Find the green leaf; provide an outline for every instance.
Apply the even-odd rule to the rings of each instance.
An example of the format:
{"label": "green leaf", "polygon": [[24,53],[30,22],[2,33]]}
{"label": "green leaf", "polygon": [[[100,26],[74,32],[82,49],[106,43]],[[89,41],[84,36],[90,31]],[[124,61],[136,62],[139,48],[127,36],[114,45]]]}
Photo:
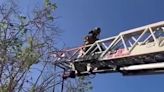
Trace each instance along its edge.
{"label": "green leaf", "polygon": [[48,20],[52,20],[53,22],[54,18],[53,16],[52,16],[48,16]]}
{"label": "green leaf", "polygon": [[24,25],[20,25],[19,28],[20,31],[24,30]]}
{"label": "green leaf", "polygon": [[20,16],[20,19],[26,19],[26,17],[24,16]]}
{"label": "green leaf", "polygon": [[35,92],[35,87],[33,85],[30,91],[31,92]]}
{"label": "green leaf", "polygon": [[48,0],[44,0],[45,2],[45,6],[47,7],[49,5],[50,1]]}
{"label": "green leaf", "polygon": [[57,8],[56,4],[54,3],[55,4],[51,4],[51,9],[54,10]]}
{"label": "green leaf", "polygon": [[6,29],[8,25],[6,24],[8,23],[2,22],[1,21],[0,26],[1,28]]}
{"label": "green leaf", "polygon": [[26,16],[19,16],[19,18],[21,22],[21,24],[25,24],[26,20]]}

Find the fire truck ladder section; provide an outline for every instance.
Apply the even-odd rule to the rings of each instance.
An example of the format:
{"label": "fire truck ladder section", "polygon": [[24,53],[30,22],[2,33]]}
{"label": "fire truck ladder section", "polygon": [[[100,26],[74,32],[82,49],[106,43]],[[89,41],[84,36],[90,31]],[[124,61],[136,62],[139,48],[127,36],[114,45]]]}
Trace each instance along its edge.
{"label": "fire truck ladder section", "polygon": [[[58,52],[53,54],[55,58],[55,62],[57,62],[59,67],[60,67],[68,71],[75,73],[76,76],[87,75],[98,73],[108,73],[119,72],[123,74],[124,75],[131,75],[146,74],[163,73],[164,71],[164,21],[163,21],[151,24],[141,27],[122,32],[116,36],[111,37],[104,39],[96,41],[94,44],[86,46],[82,46],[77,48],[70,49]],[[83,50],[87,48],[87,52]]]}

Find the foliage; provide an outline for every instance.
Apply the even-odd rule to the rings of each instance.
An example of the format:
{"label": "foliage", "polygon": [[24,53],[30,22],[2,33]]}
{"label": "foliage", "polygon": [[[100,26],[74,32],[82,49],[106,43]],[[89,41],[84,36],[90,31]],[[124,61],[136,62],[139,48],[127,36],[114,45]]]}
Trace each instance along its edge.
{"label": "foliage", "polygon": [[[49,52],[55,50],[54,43],[55,38],[58,32],[56,27],[54,24],[54,11],[57,9],[56,4],[48,0],[43,0],[45,1],[43,6],[37,9],[34,9],[33,14],[32,12],[30,16],[22,14],[24,13],[19,11],[19,8],[15,2],[11,0],[8,1],[10,2],[4,1],[5,3],[1,4],[0,7],[0,81],[0,92],[13,92],[18,91],[16,92],[28,91],[35,92],[39,90],[43,89],[41,85],[40,87],[41,81],[40,82],[41,77],[39,76],[43,75],[43,72],[46,66],[51,60]],[[42,62],[41,68],[38,68],[38,75],[36,76],[32,76],[31,74],[33,70],[34,72],[33,66]],[[49,87],[48,82],[46,87]],[[57,75],[53,75],[54,78]]]}
{"label": "foliage", "polygon": [[[23,10],[19,9],[19,8],[14,0],[9,0],[9,2],[5,1],[4,2],[6,3],[0,4],[0,92],[46,92],[44,91],[51,92],[55,92],[55,89],[57,85],[61,85],[62,83],[62,79],[61,72],[56,71],[56,65],[52,65],[53,58],[52,58],[50,53],[55,50],[56,50],[55,44],[55,40],[56,36],[60,33],[55,25],[54,21],[55,21],[54,13],[57,7],[56,4],[49,0],[44,0],[43,4],[42,6],[38,8],[34,8],[32,12],[29,13],[29,15],[23,14]],[[86,91],[91,88],[90,84],[92,84],[85,78],[81,78],[76,80],[78,82],[72,83],[72,81],[67,80],[65,83],[70,84],[65,87],[66,92],[82,92]],[[77,86],[73,85],[75,84],[79,85]]]}

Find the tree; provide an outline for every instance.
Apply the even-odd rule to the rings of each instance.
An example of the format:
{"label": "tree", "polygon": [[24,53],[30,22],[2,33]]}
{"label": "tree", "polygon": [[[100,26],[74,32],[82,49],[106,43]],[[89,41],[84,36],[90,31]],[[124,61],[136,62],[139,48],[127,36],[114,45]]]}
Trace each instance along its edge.
{"label": "tree", "polygon": [[[58,75],[56,74],[52,74],[48,76],[48,77],[41,81],[40,82],[41,77],[47,66],[52,60],[49,53],[50,52],[56,49],[54,46],[54,39],[59,32],[58,32],[56,27],[54,24],[54,19],[53,15],[56,8],[56,4],[48,0],[44,0],[44,4],[42,8],[34,9],[34,11],[30,17],[26,15],[23,15],[19,10],[16,3],[11,0],[7,1],[9,2],[5,1],[0,5],[0,92],[13,92],[17,91],[18,92],[26,91],[30,92],[39,92],[47,90],[54,87],[56,85],[60,83],[61,82],[51,84]],[[36,71],[37,64],[41,64],[40,65],[38,69],[37,67],[38,75],[33,76],[32,71]]]}
{"label": "tree", "polygon": [[[20,9],[19,8],[17,3],[13,0],[2,0],[0,3],[0,92],[55,92],[57,87],[61,87],[61,85],[63,81],[62,76],[62,72],[57,68],[55,64],[53,66],[52,63],[54,60],[50,53],[57,50],[55,46],[55,39],[58,34],[60,34],[57,27],[56,27],[54,22],[56,18],[54,17],[54,13],[57,7],[55,3],[49,0],[42,0],[44,1],[42,6],[40,7],[34,7],[33,11],[30,12],[29,15],[23,14],[22,10]],[[83,79],[76,79],[74,83],[73,80],[66,80],[64,87],[66,92],[82,92],[86,91],[85,87],[86,87],[84,83],[90,84],[91,83]],[[75,84],[79,84],[76,87]]]}

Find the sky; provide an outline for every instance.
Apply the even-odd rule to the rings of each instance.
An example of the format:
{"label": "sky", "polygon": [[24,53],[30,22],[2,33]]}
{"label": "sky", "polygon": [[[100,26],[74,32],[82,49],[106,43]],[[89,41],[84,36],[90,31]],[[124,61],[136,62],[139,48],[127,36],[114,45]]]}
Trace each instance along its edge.
{"label": "sky", "polygon": [[[79,46],[83,43],[83,39],[85,35],[87,35],[90,30],[95,27],[101,27],[102,30],[100,38],[102,39],[117,35],[118,34],[123,31],[142,26],[152,23],[158,22],[164,20],[164,0],[54,0],[57,4],[57,9],[55,15],[57,18],[55,23],[59,27],[62,32],[59,37],[57,41],[57,45],[59,48],[68,47],[75,47]],[[164,74],[155,75],[137,76],[122,76],[121,74],[117,73],[113,73],[109,74],[98,74],[91,80],[92,82],[93,90],[90,91],[92,92],[164,92]],[[33,8],[32,4],[38,6],[41,4],[40,0],[28,0],[31,1],[25,0],[19,0],[21,4],[20,3],[20,7],[24,7],[25,10],[21,12],[27,12],[27,13]]]}
{"label": "sky", "polygon": [[[146,25],[152,23],[158,22],[164,20],[164,0],[56,0],[57,5],[58,7],[56,12],[56,16],[59,18],[56,21],[57,26],[62,30],[62,35],[61,33],[59,44],[58,46],[74,47],[79,46],[83,43],[83,39],[86,34],[93,28],[97,26],[102,28],[102,30],[100,38],[102,39],[117,35],[120,32],[130,29]],[[90,92],[164,92],[164,75],[162,74],[157,75],[135,76],[122,76],[122,75],[118,73],[113,73],[115,74],[97,74],[95,78],[92,79],[93,90]]]}

